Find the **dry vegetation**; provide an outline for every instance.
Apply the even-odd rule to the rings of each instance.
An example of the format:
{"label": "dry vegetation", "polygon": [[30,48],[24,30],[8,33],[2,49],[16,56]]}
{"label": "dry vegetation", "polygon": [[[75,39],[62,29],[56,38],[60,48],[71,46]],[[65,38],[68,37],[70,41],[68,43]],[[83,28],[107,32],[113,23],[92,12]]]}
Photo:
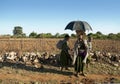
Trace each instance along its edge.
{"label": "dry vegetation", "polygon": [[[31,52],[45,52],[43,51],[51,52],[55,52],[59,50],[57,49],[56,48],[56,43],[57,43],[59,39],[0,39],[0,52],[13,51],[19,51],[28,52],[26,51]],[[93,50],[96,51],[96,50],[103,51],[111,52],[115,53],[119,53],[120,49],[120,44],[119,46],[120,41],[110,40],[93,40],[92,45],[93,43]],[[73,47],[75,40],[76,39],[71,39],[69,42],[70,47],[73,48]]]}
{"label": "dry vegetation", "polygon": [[[44,68],[37,69],[32,67],[25,66],[24,67],[22,63],[21,65],[15,63],[11,63],[3,62],[5,63],[0,63],[0,84],[92,84],[111,83],[120,83],[120,75],[119,77],[120,71],[119,73],[120,68],[119,66],[115,67],[108,63],[107,64],[100,62],[92,62],[89,67],[90,68],[86,69],[87,75],[87,77],[83,77],[81,76],[78,78],[76,78],[73,74],[74,71],[72,66],[70,69],[70,71],[67,71],[61,72],[58,66],[46,65],[45,63]],[[11,38],[7,39],[0,39],[0,52],[3,53],[11,51],[20,52],[45,52],[43,51],[51,52],[55,53],[59,51],[56,47],[56,43],[57,43],[59,39],[14,39]],[[120,41],[106,40],[93,40],[92,45],[93,43],[93,50],[96,51],[96,50],[101,51],[105,51],[109,52],[116,53],[120,54],[119,52],[120,50],[120,44],[119,46]],[[76,39],[71,39],[69,42],[70,47],[73,48],[73,47],[75,40]]]}

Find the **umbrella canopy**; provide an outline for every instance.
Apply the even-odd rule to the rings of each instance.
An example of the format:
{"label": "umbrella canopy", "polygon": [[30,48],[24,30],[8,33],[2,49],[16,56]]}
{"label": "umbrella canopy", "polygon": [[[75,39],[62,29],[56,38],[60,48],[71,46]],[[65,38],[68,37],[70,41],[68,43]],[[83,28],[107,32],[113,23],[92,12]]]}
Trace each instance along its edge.
{"label": "umbrella canopy", "polygon": [[93,29],[91,27],[87,22],[83,21],[73,21],[71,22],[66,26],[65,31],[66,29],[75,30],[81,30],[85,32],[87,29],[89,31]]}

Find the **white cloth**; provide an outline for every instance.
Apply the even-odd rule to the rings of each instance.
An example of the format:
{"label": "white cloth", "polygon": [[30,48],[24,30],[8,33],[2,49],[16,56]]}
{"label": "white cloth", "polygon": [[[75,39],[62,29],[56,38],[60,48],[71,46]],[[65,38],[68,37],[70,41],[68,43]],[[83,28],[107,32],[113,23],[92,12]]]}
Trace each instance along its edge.
{"label": "white cloth", "polygon": [[[72,64],[74,65],[77,57],[78,55],[78,41],[76,41],[74,45],[74,54],[73,63]],[[84,40],[85,45],[87,48],[87,52],[85,57],[83,61],[83,63],[86,63],[87,59],[89,55],[88,54],[88,45],[87,40]]]}

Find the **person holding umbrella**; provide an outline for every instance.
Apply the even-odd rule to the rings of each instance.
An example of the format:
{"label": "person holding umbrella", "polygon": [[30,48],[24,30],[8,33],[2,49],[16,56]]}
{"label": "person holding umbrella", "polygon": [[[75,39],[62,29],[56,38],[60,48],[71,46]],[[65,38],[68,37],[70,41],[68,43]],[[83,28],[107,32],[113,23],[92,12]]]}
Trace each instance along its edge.
{"label": "person holding umbrella", "polygon": [[85,76],[84,71],[84,66],[85,66],[88,55],[88,47],[86,37],[86,33],[85,35],[86,30],[92,30],[91,26],[86,22],[84,21],[72,21],[66,26],[65,30],[68,29],[72,30],[76,30],[77,38],[77,39],[74,45],[74,56],[73,63],[75,71],[75,76],[79,77],[78,76],[80,72],[81,74],[81,75]]}
{"label": "person holding umbrella", "polygon": [[84,76],[85,76],[84,71],[84,67],[86,62],[87,56],[88,58],[88,54],[87,51],[88,53],[87,49],[88,51],[87,41],[84,39],[86,39],[86,35],[85,32],[78,30],[76,31],[77,35],[77,39],[74,46],[74,56],[73,65],[74,63],[75,76],[77,76],[78,78],[79,73]]}

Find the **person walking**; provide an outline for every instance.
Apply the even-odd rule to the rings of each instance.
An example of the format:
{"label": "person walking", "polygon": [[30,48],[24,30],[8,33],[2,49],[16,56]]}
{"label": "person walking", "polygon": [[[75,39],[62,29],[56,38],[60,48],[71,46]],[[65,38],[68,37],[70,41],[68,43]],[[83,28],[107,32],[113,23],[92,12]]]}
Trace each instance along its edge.
{"label": "person walking", "polygon": [[71,58],[69,52],[68,52],[70,49],[68,45],[68,40],[69,42],[70,36],[69,35],[65,35],[62,45],[60,57],[60,64],[61,68],[60,66],[62,72],[63,68],[67,69],[65,70],[70,70],[68,69],[69,63],[71,60]]}

